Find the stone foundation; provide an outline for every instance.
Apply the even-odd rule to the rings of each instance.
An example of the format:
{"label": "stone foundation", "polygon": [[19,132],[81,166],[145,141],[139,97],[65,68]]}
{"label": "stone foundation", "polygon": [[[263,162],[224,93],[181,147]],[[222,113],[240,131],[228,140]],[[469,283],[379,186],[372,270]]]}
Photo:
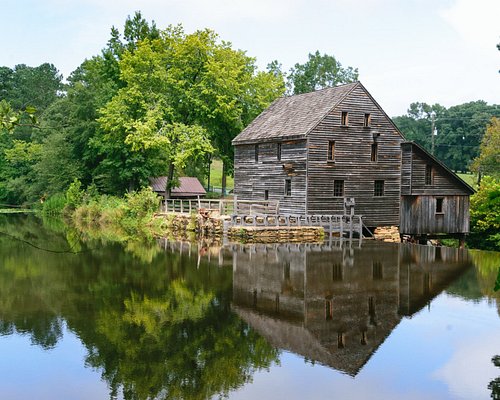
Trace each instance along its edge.
{"label": "stone foundation", "polygon": [[194,213],[190,214],[186,213],[166,213],[158,214],[154,217],[161,219],[162,228],[173,233],[180,234],[187,232],[197,233],[202,236],[223,236],[223,221],[230,218],[226,216],[221,216],[218,210],[200,209],[198,213]]}
{"label": "stone foundation", "polygon": [[265,243],[288,242],[315,243],[323,241],[325,233],[323,227],[311,226],[291,227],[279,226],[281,227],[271,226],[251,226],[237,227],[228,228],[228,237],[230,238],[248,241],[254,243]]}
{"label": "stone foundation", "polygon": [[[197,214],[179,213],[163,213],[155,215],[155,219],[160,219],[162,232],[166,237],[170,234],[181,237],[190,234],[196,234],[202,237],[221,238],[224,233],[224,222],[231,219],[229,216],[221,216],[218,210],[200,209]],[[310,243],[323,241],[325,233],[323,227],[311,226],[296,226],[292,227],[286,226],[236,226],[229,228],[227,233],[228,237],[233,239],[258,243],[295,242],[299,242]]]}
{"label": "stone foundation", "polygon": [[385,242],[389,242],[400,243],[401,241],[399,230],[400,229],[396,226],[386,226],[382,227],[377,227],[374,232],[374,237],[376,240],[380,240]]}

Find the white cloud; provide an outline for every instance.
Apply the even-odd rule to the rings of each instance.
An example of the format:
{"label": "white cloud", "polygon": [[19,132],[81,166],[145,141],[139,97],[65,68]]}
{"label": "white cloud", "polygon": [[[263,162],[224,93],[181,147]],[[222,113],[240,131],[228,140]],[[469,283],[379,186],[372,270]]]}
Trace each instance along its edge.
{"label": "white cloud", "polygon": [[[487,387],[490,381],[498,376],[498,369],[491,363],[487,363],[495,353],[495,350],[500,348],[500,337],[494,333],[488,336],[484,335],[473,339],[469,338],[466,340],[456,344],[457,349],[448,362],[435,372],[434,376],[447,384],[451,393],[458,398],[465,398],[470,400],[488,398],[488,391]],[[471,369],[471,365],[476,366]]]}
{"label": "white cloud", "polygon": [[500,41],[500,30],[499,26],[500,4],[500,0],[456,0],[452,6],[441,11],[441,15],[447,23],[451,25],[468,43],[486,49],[493,50],[495,45]]}

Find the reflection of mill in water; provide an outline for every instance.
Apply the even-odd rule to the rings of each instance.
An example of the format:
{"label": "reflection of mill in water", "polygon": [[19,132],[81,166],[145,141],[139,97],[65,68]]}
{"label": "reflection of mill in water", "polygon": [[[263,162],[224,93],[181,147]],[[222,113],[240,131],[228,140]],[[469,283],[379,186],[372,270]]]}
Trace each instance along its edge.
{"label": "reflection of mill in water", "polygon": [[232,250],[233,260],[233,308],[238,315],[247,322],[277,348],[288,350],[353,376],[357,374],[375,351],[380,346],[403,317],[412,315],[427,304],[472,264],[466,252],[448,248],[408,245],[383,245],[367,241],[357,248],[345,246],[345,242],[340,242],[338,247],[332,246],[327,251],[311,245],[266,245],[234,246]]}

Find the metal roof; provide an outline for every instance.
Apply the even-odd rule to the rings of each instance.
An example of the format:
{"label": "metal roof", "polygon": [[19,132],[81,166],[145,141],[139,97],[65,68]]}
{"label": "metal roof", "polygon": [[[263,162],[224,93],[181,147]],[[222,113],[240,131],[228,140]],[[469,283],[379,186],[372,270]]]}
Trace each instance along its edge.
{"label": "metal roof", "polygon": [[[205,195],[206,192],[199,180],[195,177],[179,177],[179,186],[172,189],[171,194],[177,196],[181,197],[186,196],[190,196]],[[167,182],[167,177],[165,176],[150,178],[150,184],[153,191],[163,193],[165,190]]]}

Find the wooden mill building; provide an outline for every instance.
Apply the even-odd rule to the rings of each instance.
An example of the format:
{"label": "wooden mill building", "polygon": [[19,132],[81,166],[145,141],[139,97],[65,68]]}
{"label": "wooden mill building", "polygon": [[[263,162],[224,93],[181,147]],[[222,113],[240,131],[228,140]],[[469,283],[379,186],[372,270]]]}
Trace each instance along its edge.
{"label": "wooden mill building", "polygon": [[397,127],[360,82],[356,82],[309,93],[280,98],[275,101],[232,141],[235,148],[235,195],[242,200],[279,200],[280,213],[342,215],[345,211],[346,198],[354,201],[356,214],[363,216],[364,224],[369,228],[393,225],[400,227],[400,233],[415,235],[438,234],[464,234],[469,232],[469,196],[475,191],[438,160],[414,143],[406,141]]}

